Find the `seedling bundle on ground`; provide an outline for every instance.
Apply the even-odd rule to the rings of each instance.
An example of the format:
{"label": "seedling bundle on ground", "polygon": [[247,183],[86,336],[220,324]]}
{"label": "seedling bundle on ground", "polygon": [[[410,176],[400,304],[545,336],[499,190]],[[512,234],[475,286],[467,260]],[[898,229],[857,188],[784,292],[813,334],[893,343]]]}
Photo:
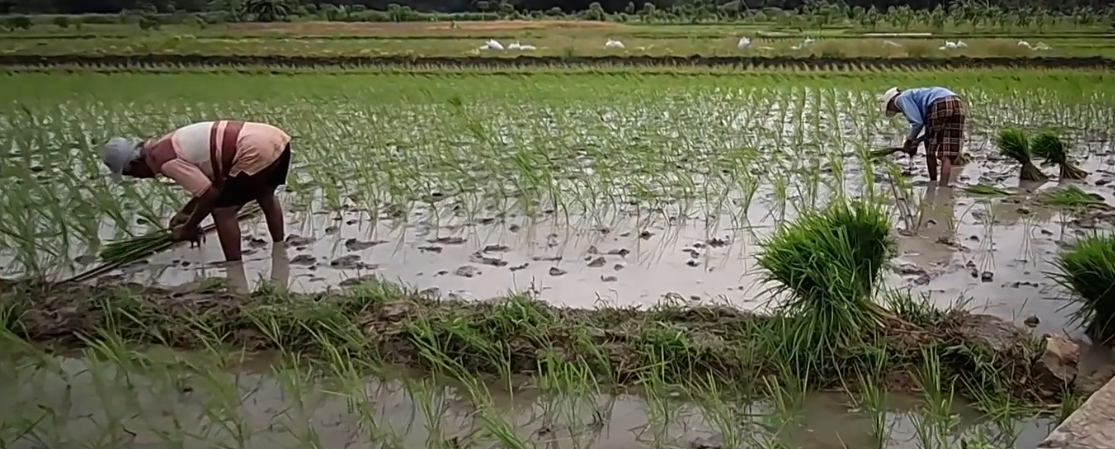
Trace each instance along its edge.
{"label": "seedling bundle on ground", "polygon": [[1072,316],[1078,323],[1085,326],[1087,335],[1094,340],[1103,344],[1115,344],[1115,292],[1111,287],[1115,282],[1115,237],[1110,235],[1094,234],[1080,239],[1072,248],[1058,255],[1055,264],[1056,268],[1053,277],[1063,288],[1074,293],[1070,298],[1070,304],[1076,306]]}
{"label": "seedling bundle on ground", "polygon": [[[90,369],[63,378],[88,397],[160,397],[163,390],[206,398],[165,412],[179,421],[161,423],[156,405],[89,407],[116,414],[134,433],[132,415],[153,417],[142,426],[174,443],[219,432],[184,418],[202,416],[246,442],[248,415],[310,427],[268,431],[307,446],[324,431],[313,401],[335,407],[346,432],[369,432],[368,441],[403,441],[399,415],[375,407],[367,377],[398,378],[395,366],[411,369],[393,388],[409,394],[435,447],[528,447],[543,434],[575,439],[610,420],[598,400],[615,391],[637,392],[644,429],[672,428],[680,408],[695,407],[724,439],[770,446],[777,438],[769,421],[791,423],[818,390],[843,389],[871,419],[874,444],[889,437],[886,395],[913,394],[922,404],[911,425],[926,441],[971,431],[954,419],[953,396],[969,399],[1006,429],[1039,409],[1068,411],[1089,391],[1042,375],[1043,342],[1008,322],[944,307],[888,284],[899,238],[892,231],[896,192],[877,178],[876,129],[905,132],[872,112],[873,93],[885,76],[774,71],[740,75],[555,73],[499,74],[458,71],[453,73],[350,75],[308,74],[286,77],[216,74],[18,74],[0,86],[0,104],[11,108],[0,123],[0,147],[21,149],[0,162],[9,193],[0,200],[0,248],[6,265],[19,274],[63,280],[84,268],[72,266],[103,242],[158,229],[136,224],[139,216],[169,217],[183,200],[181,192],[157,183],[109,183],[92,147],[103,134],[153,135],[201,115],[265,117],[299,136],[290,184],[282,199],[291,216],[289,258],[301,257],[298,281],[353,273],[400,277],[415,290],[378,279],[356,284],[344,292],[305,293],[265,284],[253,295],[238,295],[208,283],[147,288],[121,282],[142,264],[90,282],[26,291],[22,285],[4,286],[0,304],[7,353],[0,374],[6,385],[28,385],[55,372],[14,372],[28,354],[43,364],[59,364],[30,343],[88,350]],[[980,71],[903,72],[902,85],[944,84],[986,101],[978,113],[998,121],[1025,122],[1015,111],[1050,110],[1084,130],[1110,129],[1112,122],[1073,92],[1084,83],[1112,96],[1102,75],[1077,72]],[[521,291],[528,277],[546,286],[540,296],[515,294],[490,302],[455,301],[417,290],[456,282],[464,290]],[[733,308],[693,301],[649,308],[628,282],[670,286],[665,291],[726,296]],[[498,393],[537,394],[547,430],[514,428],[523,418],[500,413]],[[772,290],[764,293],[732,270],[731,291],[694,282],[726,272],[715,259],[747,259]],[[274,374],[229,373],[228,347],[278,355]],[[548,296],[572,283],[614,292],[618,304],[562,309],[544,301],[575,302],[580,296]],[[187,280],[205,272],[180,262],[212,249],[159,253],[150,264]],[[45,388],[10,407],[21,416],[66,402],[34,399],[63,393]],[[28,419],[20,424],[46,439],[71,437],[66,425]],[[278,383],[283,399],[241,400],[254,380]],[[757,397],[775,404],[753,423],[741,424],[740,408]],[[331,262],[371,252],[377,266],[341,271]],[[671,253],[693,258],[648,276],[635,277]],[[772,307],[759,315],[738,309],[765,298]],[[456,393],[442,393],[432,374],[452,379]],[[661,430],[640,436],[664,444],[676,436]],[[188,355],[148,350],[153,344],[194,351]],[[248,258],[266,259],[267,242]],[[469,419],[450,415],[459,406]]]}
{"label": "seedling bundle on ground", "polygon": [[1057,165],[1060,169],[1060,178],[1065,179],[1081,180],[1087,177],[1088,173],[1074,165],[1069,158],[1069,148],[1062,139],[1059,134],[1054,131],[1047,130],[1040,133],[1032,139],[1031,144],[1034,156],[1044,158],[1046,163]]}
{"label": "seedling bundle on ground", "polygon": [[1032,161],[1035,156],[1045,160],[1042,165],[1057,165],[1060,169],[1060,178],[1078,180],[1087,178],[1087,172],[1074,165],[1069,158],[1069,148],[1061,138],[1059,134],[1050,130],[1043,131],[1031,138],[1024,130],[1017,128],[1008,128],[1000,131],[996,137],[995,142],[1002,154],[1015,160],[1022,164],[1020,179],[1028,181],[1038,181],[1048,179]]}
{"label": "seedling bundle on ground", "polygon": [[1020,179],[1026,181],[1039,181],[1049,179],[1037,166],[1032,163],[1033,155],[1029,136],[1023,130],[1016,128],[1007,128],[1000,131],[995,139],[995,143],[1002,154],[1018,162],[1021,166]]}

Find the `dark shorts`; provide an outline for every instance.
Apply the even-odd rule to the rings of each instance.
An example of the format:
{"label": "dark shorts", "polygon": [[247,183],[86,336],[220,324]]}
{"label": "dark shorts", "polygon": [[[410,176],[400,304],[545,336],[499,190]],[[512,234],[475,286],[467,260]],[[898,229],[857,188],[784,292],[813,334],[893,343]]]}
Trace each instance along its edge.
{"label": "dark shorts", "polygon": [[935,153],[936,157],[941,160],[947,158],[951,161],[955,162],[962,152],[964,141],[964,130],[966,122],[966,106],[958,96],[952,96],[935,100],[928,108],[926,120],[926,147],[929,152]]}
{"label": "dark shorts", "polygon": [[227,180],[214,206],[215,208],[239,207],[256,200],[261,196],[271,192],[280,185],[285,185],[289,170],[291,158],[291,151],[289,143],[277,160],[255,175],[240,174]]}

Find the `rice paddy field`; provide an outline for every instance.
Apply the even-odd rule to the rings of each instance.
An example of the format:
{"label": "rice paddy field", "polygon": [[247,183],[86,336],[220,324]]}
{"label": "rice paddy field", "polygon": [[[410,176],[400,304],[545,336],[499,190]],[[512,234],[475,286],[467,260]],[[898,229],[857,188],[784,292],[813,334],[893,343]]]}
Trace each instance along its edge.
{"label": "rice paddy field", "polygon": [[[1066,290],[1050,278],[1058,253],[1082,236],[1107,232],[1112,224],[1115,85],[1106,71],[969,69],[944,71],[758,71],[742,73],[409,73],[263,75],[223,73],[8,73],[0,85],[0,264],[10,282],[0,283],[0,355],[0,447],[254,448],[425,447],[980,448],[1034,447],[1111,374],[1111,350],[1086,345]],[[153,136],[193,121],[236,118],[274,123],[295,136],[292,175],[281,197],[287,216],[287,242],[273,246],[261,217],[244,220],[245,262],[227,265],[215,237],[194,248],[184,244],[129,265],[98,269],[97,253],[107,242],[159,229],[186,198],[178,188],[162,182],[111,182],[99,161],[99,145],[113,135]],[[881,306],[873,322],[841,311],[805,313],[769,282],[778,277],[770,243],[828,207],[850,199],[878,215],[894,251],[870,297]],[[908,125],[881,115],[875,97],[889,86],[945,85],[969,101],[968,164],[954,168],[953,188],[931,186],[923,155],[871,158],[871,151],[901,144]],[[1048,168],[1049,182],[1019,182],[1018,165],[997,153],[992,136],[1007,125],[1029,130],[1056,127],[1071,143],[1071,156],[1089,175],[1081,181],[1061,180]],[[1066,334],[1080,344],[1079,376],[1056,377],[1042,334]],[[876,323],[821,336],[806,329],[838,329],[834,322]],[[832,271],[817,276],[842,286],[847,273]],[[61,281],[81,275],[83,281],[44,287],[38,280]],[[838,317],[827,324],[799,325],[816,316]]]}

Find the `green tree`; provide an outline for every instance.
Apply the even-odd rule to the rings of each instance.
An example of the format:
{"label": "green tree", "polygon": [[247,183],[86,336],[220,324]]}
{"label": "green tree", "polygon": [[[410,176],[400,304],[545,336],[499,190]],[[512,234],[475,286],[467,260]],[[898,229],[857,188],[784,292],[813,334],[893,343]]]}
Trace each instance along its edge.
{"label": "green tree", "polygon": [[243,5],[244,13],[254,16],[256,20],[263,22],[273,22],[286,20],[289,16],[292,8],[285,0],[247,0]]}
{"label": "green tree", "polygon": [[25,30],[30,29],[32,25],[32,22],[30,18],[25,16],[12,16],[4,19],[4,27],[10,31],[14,31],[18,29]]}
{"label": "green tree", "polygon": [[606,19],[606,15],[601,5],[597,2],[594,2],[589,5],[588,11],[586,11],[585,18],[588,20],[603,21]]}

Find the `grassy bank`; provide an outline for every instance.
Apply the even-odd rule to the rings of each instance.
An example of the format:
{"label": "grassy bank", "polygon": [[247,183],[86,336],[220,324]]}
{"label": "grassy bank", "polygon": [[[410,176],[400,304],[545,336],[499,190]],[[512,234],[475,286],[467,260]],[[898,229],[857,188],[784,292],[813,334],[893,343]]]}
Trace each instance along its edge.
{"label": "grassy bank", "polygon": [[397,73],[424,73],[434,75],[460,73],[516,74],[521,73],[589,74],[602,73],[637,74],[729,73],[738,76],[742,70],[767,74],[810,72],[863,76],[867,72],[882,70],[917,71],[936,71],[984,69],[996,70],[1025,69],[1058,69],[1107,71],[1115,67],[1115,59],[1105,58],[911,58],[775,57],[686,57],[666,56],[536,57],[532,56],[502,57],[469,56],[465,57],[414,57],[408,56],[342,57],[230,56],[180,55],[92,56],[82,55],[48,56],[0,56],[0,67],[11,71],[50,72],[124,72],[175,73],[179,72],[276,73],[363,73],[368,74]]}
{"label": "grassy bank", "polygon": [[59,349],[115,344],[137,347],[157,345],[196,350],[241,349],[311,355],[321,363],[372,370],[392,363],[457,376],[478,375],[491,379],[556,370],[575,370],[590,376],[606,389],[637,386],[653,380],[686,387],[714,381],[714,387],[741,397],[767,396],[772,383],[801,392],[884,386],[893,391],[918,392],[930,387],[978,401],[992,413],[1004,413],[1003,407],[1059,404],[1067,391],[1043,378],[1035,365],[1043,344],[1012,323],[957,310],[941,311],[903,294],[890,294],[889,305],[894,317],[886,325],[846,345],[817,348],[808,336],[814,323],[788,315],[758,316],[727,307],[668,305],[646,310],[605,307],[595,310],[557,308],[523,294],[481,303],[446,300],[406,290],[391,283],[372,281],[344,293],[301,295],[266,289],[245,297],[227,292],[218,282],[174,291],[125,285],[52,287],[45,290],[9,285],[2,297],[4,328],[13,336]]}

